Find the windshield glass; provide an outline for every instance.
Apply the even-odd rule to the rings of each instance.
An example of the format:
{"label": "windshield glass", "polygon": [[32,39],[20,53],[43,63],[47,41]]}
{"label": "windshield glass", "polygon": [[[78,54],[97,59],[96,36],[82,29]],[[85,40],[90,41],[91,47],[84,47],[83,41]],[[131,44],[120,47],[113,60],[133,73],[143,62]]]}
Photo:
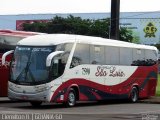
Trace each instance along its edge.
{"label": "windshield glass", "polygon": [[44,47],[31,47],[20,46],[16,47],[13,58],[11,65],[11,77],[10,81],[14,82],[18,84],[27,84],[31,85],[31,84],[35,85],[36,84],[40,84],[48,82],[49,80],[48,76],[49,72],[46,66],[46,59],[48,55],[54,51],[55,51],[56,46]]}

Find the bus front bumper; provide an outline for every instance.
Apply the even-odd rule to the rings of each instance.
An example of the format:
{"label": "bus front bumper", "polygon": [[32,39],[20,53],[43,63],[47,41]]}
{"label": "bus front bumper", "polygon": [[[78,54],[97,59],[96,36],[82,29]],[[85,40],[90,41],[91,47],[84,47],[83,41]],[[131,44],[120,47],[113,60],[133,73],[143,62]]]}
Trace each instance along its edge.
{"label": "bus front bumper", "polygon": [[16,100],[29,101],[36,101],[49,102],[50,100],[48,93],[50,92],[46,91],[34,93],[22,93],[16,92],[10,89],[8,89],[8,98],[12,100]]}

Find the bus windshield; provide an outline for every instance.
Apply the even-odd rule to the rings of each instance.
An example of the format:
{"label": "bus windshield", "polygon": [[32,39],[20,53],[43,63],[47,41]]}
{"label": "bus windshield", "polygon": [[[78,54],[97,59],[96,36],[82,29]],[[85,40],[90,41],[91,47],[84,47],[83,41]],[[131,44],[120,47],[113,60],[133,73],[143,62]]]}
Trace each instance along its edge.
{"label": "bus windshield", "polygon": [[21,46],[17,46],[14,53],[13,58],[11,65],[11,72],[10,81],[15,83],[18,84],[31,85],[42,84],[48,82],[49,80],[48,75],[49,77],[49,71],[46,66],[46,59],[49,54],[55,51],[56,46],[44,47],[31,47]]}

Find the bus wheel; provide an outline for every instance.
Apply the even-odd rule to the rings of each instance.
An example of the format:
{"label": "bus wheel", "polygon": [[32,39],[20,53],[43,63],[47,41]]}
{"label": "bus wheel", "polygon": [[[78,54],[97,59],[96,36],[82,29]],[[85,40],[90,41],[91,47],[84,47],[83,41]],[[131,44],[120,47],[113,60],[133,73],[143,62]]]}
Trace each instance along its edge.
{"label": "bus wheel", "polygon": [[37,107],[41,106],[42,102],[38,101],[31,101],[30,103],[33,107]]}
{"label": "bus wheel", "polygon": [[135,87],[133,87],[131,92],[130,95],[130,101],[134,103],[138,101],[138,97],[139,97],[138,93],[138,89]]}
{"label": "bus wheel", "polygon": [[75,106],[76,102],[76,95],[75,90],[71,88],[68,94],[66,105],[67,107],[71,107]]}

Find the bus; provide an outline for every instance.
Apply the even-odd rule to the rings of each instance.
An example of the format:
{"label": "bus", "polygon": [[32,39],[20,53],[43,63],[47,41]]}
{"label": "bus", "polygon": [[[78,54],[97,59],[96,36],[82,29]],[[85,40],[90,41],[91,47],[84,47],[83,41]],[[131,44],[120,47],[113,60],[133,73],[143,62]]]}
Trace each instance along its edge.
{"label": "bus", "polygon": [[2,56],[5,52],[10,50],[15,49],[17,42],[24,38],[27,38],[25,37],[36,35],[41,33],[29,32],[21,31],[7,30],[3,29],[5,30],[0,30],[0,97],[6,97],[8,92],[7,89],[8,91],[8,86],[9,72],[9,68],[11,59],[11,55],[7,57],[6,61],[4,65],[2,65],[1,60]]}
{"label": "bus", "polygon": [[8,93],[8,97],[12,100],[22,100],[30,102],[32,106],[40,106],[44,102],[48,102],[63,103],[67,106],[71,107],[75,105],[77,101],[93,101],[117,99],[128,99],[132,102],[137,102],[138,99],[147,98],[155,95],[157,81],[158,63],[157,65],[158,56],[158,52],[156,47],[137,44],[102,38],[98,37],[85,36],[81,35],[59,34],[51,34],[47,35],[38,35],[25,38],[17,43],[17,45],[14,51],[9,51],[3,55],[2,63],[5,64],[5,57],[13,52],[13,56],[11,64],[9,84]]}

